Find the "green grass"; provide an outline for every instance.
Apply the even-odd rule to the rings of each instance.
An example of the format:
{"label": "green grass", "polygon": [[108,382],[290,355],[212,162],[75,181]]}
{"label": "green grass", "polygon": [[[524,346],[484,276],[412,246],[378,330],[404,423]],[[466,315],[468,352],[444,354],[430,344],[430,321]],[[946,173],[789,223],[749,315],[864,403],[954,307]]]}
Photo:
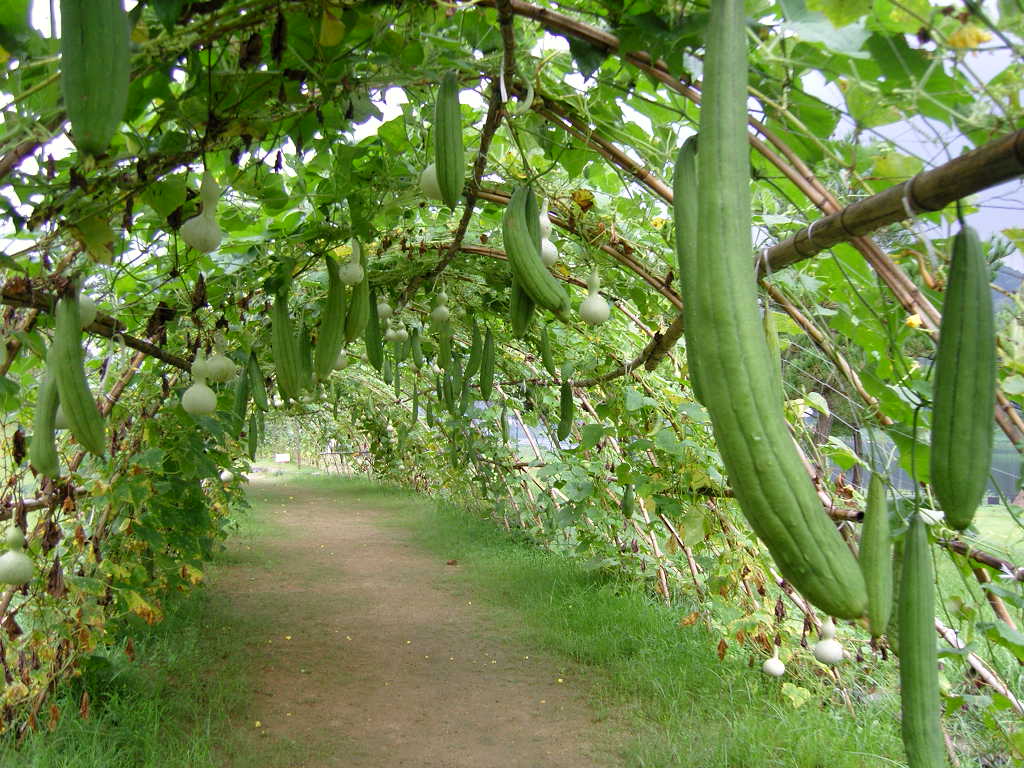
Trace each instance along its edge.
{"label": "green grass", "polygon": [[[238,728],[239,721],[247,724],[249,660],[245,642],[258,628],[227,609],[225,596],[216,596],[201,588],[189,594],[165,600],[165,621],[134,633],[135,661],[130,660],[122,646],[82,660],[83,674],[44,705],[40,728],[15,749],[11,733],[0,737],[0,768],[229,768],[257,765],[291,765],[298,752],[293,745],[267,738],[257,738],[250,728]],[[236,536],[239,543],[210,569],[215,579],[217,568],[256,557],[241,544],[270,530],[265,516],[242,515]],[[62,713],[53,732],[45,727],[50,702]],[[89,716],[85,720],[78,715],[83,691],[89,692]]]}

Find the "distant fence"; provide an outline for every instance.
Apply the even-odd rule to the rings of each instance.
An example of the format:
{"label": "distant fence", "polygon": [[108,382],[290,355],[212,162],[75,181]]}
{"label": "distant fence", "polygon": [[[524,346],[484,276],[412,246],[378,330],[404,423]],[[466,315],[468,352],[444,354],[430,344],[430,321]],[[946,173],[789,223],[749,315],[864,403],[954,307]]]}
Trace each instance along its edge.
{"label": "distant fence", "polygon": [[366,450],[359,451],[323,451],[314,456],[313,463],[316,468],[324,472],[349,475],[367,472],[370,465],[369,459],[370,453]]}
{"label": "distant fence", "polygon": [[[990,476],[983,503],[1001,503],[1000,494],[1012,501],[1018,493],[1021,474],[1021,455],[1004,434],[998,430],[994,430],[995,434]],[[861,436],[864,454],[870,455],[873,446],[880,455],[892,456],[886,469],[891,483],[896,489],[910,494],[914,493],[914,483],[910,475],[899,465],[894,444],[888,437],[876,431],[864,431]],[[852,447],[852,438],[843,437],[843,441]]]}

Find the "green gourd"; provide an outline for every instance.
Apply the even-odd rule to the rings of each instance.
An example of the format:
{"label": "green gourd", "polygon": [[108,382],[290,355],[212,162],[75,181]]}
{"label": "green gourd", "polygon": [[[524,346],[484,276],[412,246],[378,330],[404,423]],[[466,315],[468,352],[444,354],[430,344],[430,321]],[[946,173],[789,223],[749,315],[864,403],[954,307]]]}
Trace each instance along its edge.
{"label": "green gourd", "polygon": [[747,128],[747,36],[743,0],[724,0],[712,4],[707,34],[698,155],[698,182],[697,282],[684,279],[684,306],[690,302],[692,313],[687,334],[688,350],[699,370],[699,387],[712,421],[715,437],[738,503],[750,525],[769,550],[784,577],[812,603],[834,617],[860,618],[867,609],[866,587],[858,563],[825,512],[793,442],[772,379],[779,375],[771,360],[759,319],[752,258],[749,148]]}
{"label": "green gourd", "polygon": [[987,486],[991,464],[996,383],[996,342],[988,268],[977,232],[964,225],[955,236],[935,361],[934,400],[932,419],[931,486],[950,526],[961,531],[970,525]]}
{"label": "green gourd", "polygon": [[926,526],[919,514],[915,514],[905,537],[898,612],[900,664],[901,731],[910,768],[946,768],[945,753],[940,721],[941,704],[937,664],[937,637],[935,628],[934,575]]}

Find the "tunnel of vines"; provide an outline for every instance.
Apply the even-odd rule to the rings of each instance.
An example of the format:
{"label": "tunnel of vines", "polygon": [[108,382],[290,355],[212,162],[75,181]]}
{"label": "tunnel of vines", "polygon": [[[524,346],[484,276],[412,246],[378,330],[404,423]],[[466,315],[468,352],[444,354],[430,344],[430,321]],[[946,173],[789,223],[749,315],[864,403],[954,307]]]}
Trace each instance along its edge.
{"label": "tunnel of vines", "polygon": [[89,655],[161,619],[164,596],[202,584],[205,564],[227,536],[253,462],[283,452],[452,500],[590,568],[644,585],[652,597],[720,636],[719,652],[749,657],[752,674],[774,678],[809,669],[829,680],[850,717],[877,670],[890,670],[910,766],[1005,765],[1023,757],[1024,543],[1018,452],[1024,441],[1024,296],[1019,292],[1024,236],[1024,3],[867,0],[532,0],[427,1],[183,0],[0,3],[3,352],[0,356],[0,414],[3,424],[0,581],[0,728],[16,735],[37,726],[51,696]]}

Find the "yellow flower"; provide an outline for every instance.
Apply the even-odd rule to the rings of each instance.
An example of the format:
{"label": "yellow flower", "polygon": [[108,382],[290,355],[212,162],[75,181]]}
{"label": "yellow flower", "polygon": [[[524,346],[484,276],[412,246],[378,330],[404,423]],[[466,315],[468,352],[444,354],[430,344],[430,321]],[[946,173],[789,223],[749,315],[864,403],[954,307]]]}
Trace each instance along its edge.
{"label": "yellow flower", "polygon": [[922,325],[922,321],[918,313],[914,313],[906,318],[905,325],[911,328],[918,328]]}
{"label": "yellow flower", "polygon": [[656,217],[651,220],[651,223],[654,229],[659,230],[663,228],[666,222],[664,218],[660,217]]}
{"label": "yellow flower", "polygon": [[948,36],[948,41],[949,45],[955,48],[963,50],[969,50],[977,48],[981,44],[989,41],[993,38],[991,34],[973,24],[965,24]]}

